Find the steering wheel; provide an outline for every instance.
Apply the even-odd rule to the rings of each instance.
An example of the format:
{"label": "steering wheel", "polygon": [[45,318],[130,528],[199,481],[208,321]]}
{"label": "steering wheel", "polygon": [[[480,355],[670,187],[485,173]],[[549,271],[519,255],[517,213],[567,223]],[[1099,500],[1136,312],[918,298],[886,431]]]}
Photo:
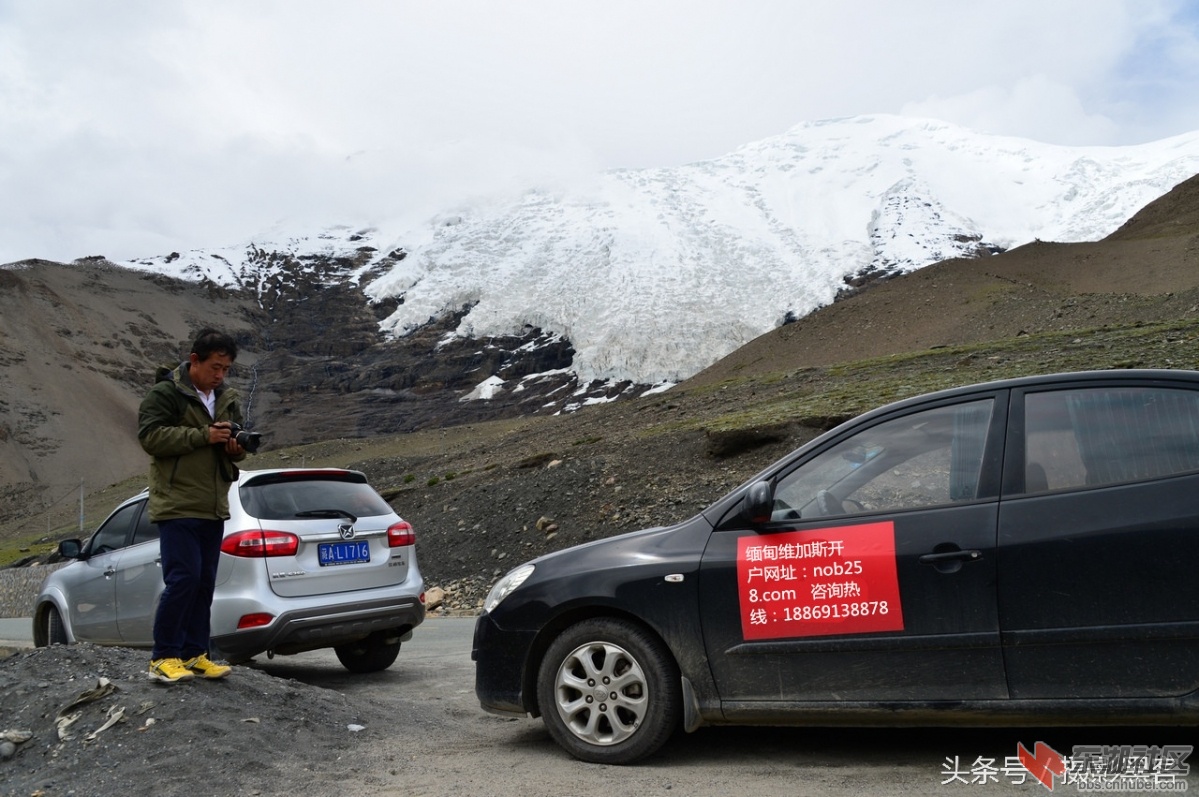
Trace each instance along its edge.
{"label": "steering wheel", "polygon": [[815,502],[818,510],[821,516],[826,516],[844,514],[845,512],[842,502],[828,490],[819,490],[815,496]]}

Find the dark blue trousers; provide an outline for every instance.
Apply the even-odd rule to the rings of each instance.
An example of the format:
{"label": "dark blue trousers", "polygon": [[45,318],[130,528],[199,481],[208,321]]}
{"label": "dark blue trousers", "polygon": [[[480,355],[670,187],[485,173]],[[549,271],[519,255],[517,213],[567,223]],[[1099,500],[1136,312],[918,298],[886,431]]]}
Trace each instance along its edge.
{"label": "dark blue trousers", "polygon": [[154,644],[151,659],[172,658],[189,659],[208,651],[210,636],[210,614],[224,525],[224,521],[200,519],[175,519],[159,522],[161,563],[165,588],[159,600],[153,628]]}

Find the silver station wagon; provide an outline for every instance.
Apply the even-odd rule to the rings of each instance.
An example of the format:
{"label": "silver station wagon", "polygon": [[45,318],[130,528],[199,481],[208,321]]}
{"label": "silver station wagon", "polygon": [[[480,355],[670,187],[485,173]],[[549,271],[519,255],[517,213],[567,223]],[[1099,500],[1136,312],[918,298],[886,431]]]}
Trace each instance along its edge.
{"label": "silver station wagon", "polygon": [[[402,643],[425,617],[423,582],[416,558],[414,531],[369,484],[361,472],[336,469],[245,470],[229,490],[230,519],[226,521],[211,617],[212,654],[239,664],[260,653],[284,655],[332,647],[341,663],[353,673],[383,671],[396,660]],[[58,545],[61,555],[72,561],[46,578],[37,597],[32,624],[37,646],[78,642],[151,649],[152,627],[158,599],[163,589],[157,526],[149,521],[146,491],[120,504],[87,541],[67,540]]]}

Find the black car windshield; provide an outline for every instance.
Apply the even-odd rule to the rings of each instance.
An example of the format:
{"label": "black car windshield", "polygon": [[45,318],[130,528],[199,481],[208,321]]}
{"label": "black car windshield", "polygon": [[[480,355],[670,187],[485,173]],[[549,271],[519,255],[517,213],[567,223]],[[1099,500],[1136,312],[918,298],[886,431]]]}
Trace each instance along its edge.
{"label": "black car windshield", "polygon": [[311,517],[351,516],[357,518],[390,514],[393,510],[368,484],[344,481],[302,479],[248,484],[240,488],[241,502],[248,513],[257,518],[268,520],[281,520]]}

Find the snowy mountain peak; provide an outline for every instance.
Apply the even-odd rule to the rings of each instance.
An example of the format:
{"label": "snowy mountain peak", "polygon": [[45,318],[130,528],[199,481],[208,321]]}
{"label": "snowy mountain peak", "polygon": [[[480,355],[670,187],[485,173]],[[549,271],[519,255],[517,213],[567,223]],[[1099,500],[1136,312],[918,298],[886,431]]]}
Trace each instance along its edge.
{"label": "snowy mountain peak", "polygon": [[402,302],[382,324],[391,334],[404,335],[433,319],[468,307],[456,334],[473,337],[513,335],[529,325],[566,338],[575,348],[574,368],[582,381],[627,379],[644,384],[682,380],[779,324],[831,302],[850,275],[909,271],[943,259],[998,251],[1038,239],[1068,242],[1102,239],[1146,204],[1199,171],[1199,132],[1147,144],[1123,147],[1065,147],[977,133],[942,122],[880,115],[801,124],[776,137],[748,144],[723,157],[673,168],[611,171],[566,192],[531,191],[513,200],[444,215],[420,230],[338,228],[316,237],[282,236],[276,242],[129,264],[207,278],[222,284],[252,285],[270,265],[262,253],[283,251],[296,260],[318,252],[341,258],[346,268],[338,278],[362,280],[370,297]]}

